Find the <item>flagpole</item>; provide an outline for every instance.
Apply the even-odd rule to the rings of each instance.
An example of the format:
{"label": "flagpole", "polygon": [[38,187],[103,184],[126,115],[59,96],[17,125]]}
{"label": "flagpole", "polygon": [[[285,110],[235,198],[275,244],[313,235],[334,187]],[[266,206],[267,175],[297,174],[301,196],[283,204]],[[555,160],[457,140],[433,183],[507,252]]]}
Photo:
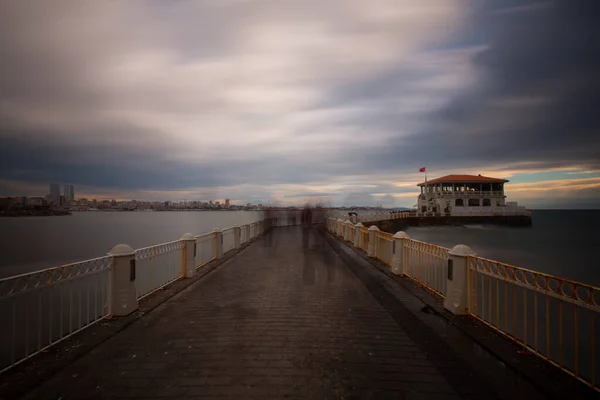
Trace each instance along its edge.
{"label": "flagpole", "polygon": [[426,206],[427,211],[429,207],[428,197],[428,193],[427,176],[427,168],[428,167],[424,166],[425,172],[425,188]]}

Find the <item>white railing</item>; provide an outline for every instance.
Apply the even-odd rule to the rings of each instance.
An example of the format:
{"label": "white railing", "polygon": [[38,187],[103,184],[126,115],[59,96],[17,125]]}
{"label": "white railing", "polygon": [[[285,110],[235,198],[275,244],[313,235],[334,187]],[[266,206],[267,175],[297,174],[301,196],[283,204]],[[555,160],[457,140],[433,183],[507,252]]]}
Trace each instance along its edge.
{"label": "white railing", "polygon": [[223,253],[226,253],[234,249],[235,242],[234,241],[235,229],[233,228],[229,228],[222,231],[223,249]]}
{"label": "white railing", "polygon": [[530,216],[532,213],[523,206],[454,206],[452,208],[451,215],[456,216],[519,216],[521,215]]}
{"label": "white railing", "polygon": [[0,327],[0,370],[4,371],[56,343],[93,324],[108,315],[109,311],[110,286],[109,271],[111,264],[111,257],[102,257],[31,273],[0,279],[0,313],[2,317]]}
{"label": "white railing", "polygon": [[[360,222],[364,223],[369,222],[373,222],[386,220],[390,220],[407,218],[410,216],[410,212],[403,211],[401,212],[382,211],[378,212],[358,214],[357,218]],[[349,219],[347,215],[344,219],[347,220]]]}
{"label": "white railing", "polygon": [[448,253],[450,249],[432,244],[414,240],[408,238],[403,240],[403,245],[404,249],[403,253],[406,276],[414,280],[418,283],[441,297],[445,297],[447,284],[446,280],[447,276]]}
{"label": "white railing", "polygon": [[[116,312],[111,299],[115,299],[112,285],[116,279],[127,279],[126,286],[131,287],[131,298],[141,299],[177,280],[186,276],[186,263],[193,262],[198,268],[218,257],[216,242],[217,232],[207,234],[139,249],[130,254],[120,254],[97,258],[31,273],[0,279],[0,372],[5,371],[75,333]],[[121,278],[114,275],[116,256],[130,257],[131,272]],[[259,235],[259,224],[265,229],[268,225],[264,223],[251,223],[251,237],[246,237],[246,225],[241,227],[243,242],[248,243]],[[227,251],[234,247],[233,228],[223,230],[223,249]],[[194,244],[186,250],[186,241]],[[194,251],[194,257],[190,255],[187,251]]]}
{"label": "white railing", "polygon": [[184,260],[182,258],[183,242],[179,240],[158,245],[140,249],[135,252],[136,268],[136,294],[138,299],[145,297],[157,290],[182,277],[182,273]]}
{"label": "white railing", "polygon": [[[195,257],[195,264],[196,268],[200,268],[211,261],[215,259],[216,255],[216,249],[215,242],[216,238],[214,233],[207,234],[196,236],[195,249],[196,252]],[[244,231],[246,227],[242,227],[242,231]]]}

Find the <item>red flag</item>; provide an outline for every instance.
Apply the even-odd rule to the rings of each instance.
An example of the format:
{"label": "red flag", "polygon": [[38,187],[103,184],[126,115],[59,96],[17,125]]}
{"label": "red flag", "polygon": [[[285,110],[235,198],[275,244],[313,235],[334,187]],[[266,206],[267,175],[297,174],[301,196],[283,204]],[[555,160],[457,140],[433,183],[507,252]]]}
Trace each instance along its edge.
{"label": "red flag", "polygon": [[419,172],[426,172],[426,167],[423,167],[419,169]]}

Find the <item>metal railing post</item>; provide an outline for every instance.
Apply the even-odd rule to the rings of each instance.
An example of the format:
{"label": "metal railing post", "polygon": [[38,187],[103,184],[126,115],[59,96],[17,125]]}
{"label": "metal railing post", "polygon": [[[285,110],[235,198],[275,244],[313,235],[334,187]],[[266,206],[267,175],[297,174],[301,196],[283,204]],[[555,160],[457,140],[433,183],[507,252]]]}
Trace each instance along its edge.
{"label": "metal railing post", "polygon": [[456,245],[448,252],[449,256],[448,262],[447,281],[447,287],[446,296],[444,300],[444,308],[456,315],[469,315],[469,310],[470,298],[472,294],[469,285],[469,275],[468,256],[474,256],[475,252],[469,247],[465,245]]}
{"label": "metal railing post", "polygon": [[406,267],[404,264],[404,240],[410,238],[406,233],[402,231],[398,231],[393,237],[394,241],[393,247],[392,268],[392,272],[396,275],[406,275]]}
{"label": "metal railing post", "polygon": [[380,231],[380,230],[377,226],[373,225],[368,229],[368,248],[367,255],[370,257],[375,258],[376,256],[376,242],[377,238],[376,236],[376,232]]}
{"label": "metal railing post", "polygon": [[354,247],[360,247],[360,242],[361,228],[365,226],[360,222],[358,222],[355,226],[355,232],[353,240],[354,242]]}
{"label": "metal railing post", "polygon": [[108,254],[112,257],[112,264],[109,272],[110,276],[109,309],[109,314],[113,316],[126,316],[138,309],[138,303],[135,283],[136,269],[135,251],[131,246],[124,244],[119,244],[112,248]]}
{"label": "metal railing post", "polygon": [[196,241],[195,236],[190,233],[186,233],[182,235],[181,240],[183,245],[182,248],[182,277],[189,278],[194,276],[196,271],[195,260],[197,249]]}

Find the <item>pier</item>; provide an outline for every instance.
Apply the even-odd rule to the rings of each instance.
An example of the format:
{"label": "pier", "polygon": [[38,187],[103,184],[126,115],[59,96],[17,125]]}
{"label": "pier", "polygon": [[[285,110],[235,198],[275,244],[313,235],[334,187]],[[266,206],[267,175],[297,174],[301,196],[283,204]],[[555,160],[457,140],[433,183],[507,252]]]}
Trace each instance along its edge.
{"label": "pier", "polygon": [[[298,218],[276,218],[199,235],[186,234],[172,242],[135,250],[125,244],[116,245],[105,257],[0,280],[1,346],[0,398],[49,399],[167,398],[182,399],[211,398],[363,398],[367,399],[436,398],[593,398],[598,396],[597,352],[593,325],[599,311],[597,288],[477,257],[464,243],[449,249],[413,240],[403,232],[387,234],[374,225],[330,217],[317,219],[310,227],[297,226]],[[383,212],[371,218],[396,219],[403,217]]]}

